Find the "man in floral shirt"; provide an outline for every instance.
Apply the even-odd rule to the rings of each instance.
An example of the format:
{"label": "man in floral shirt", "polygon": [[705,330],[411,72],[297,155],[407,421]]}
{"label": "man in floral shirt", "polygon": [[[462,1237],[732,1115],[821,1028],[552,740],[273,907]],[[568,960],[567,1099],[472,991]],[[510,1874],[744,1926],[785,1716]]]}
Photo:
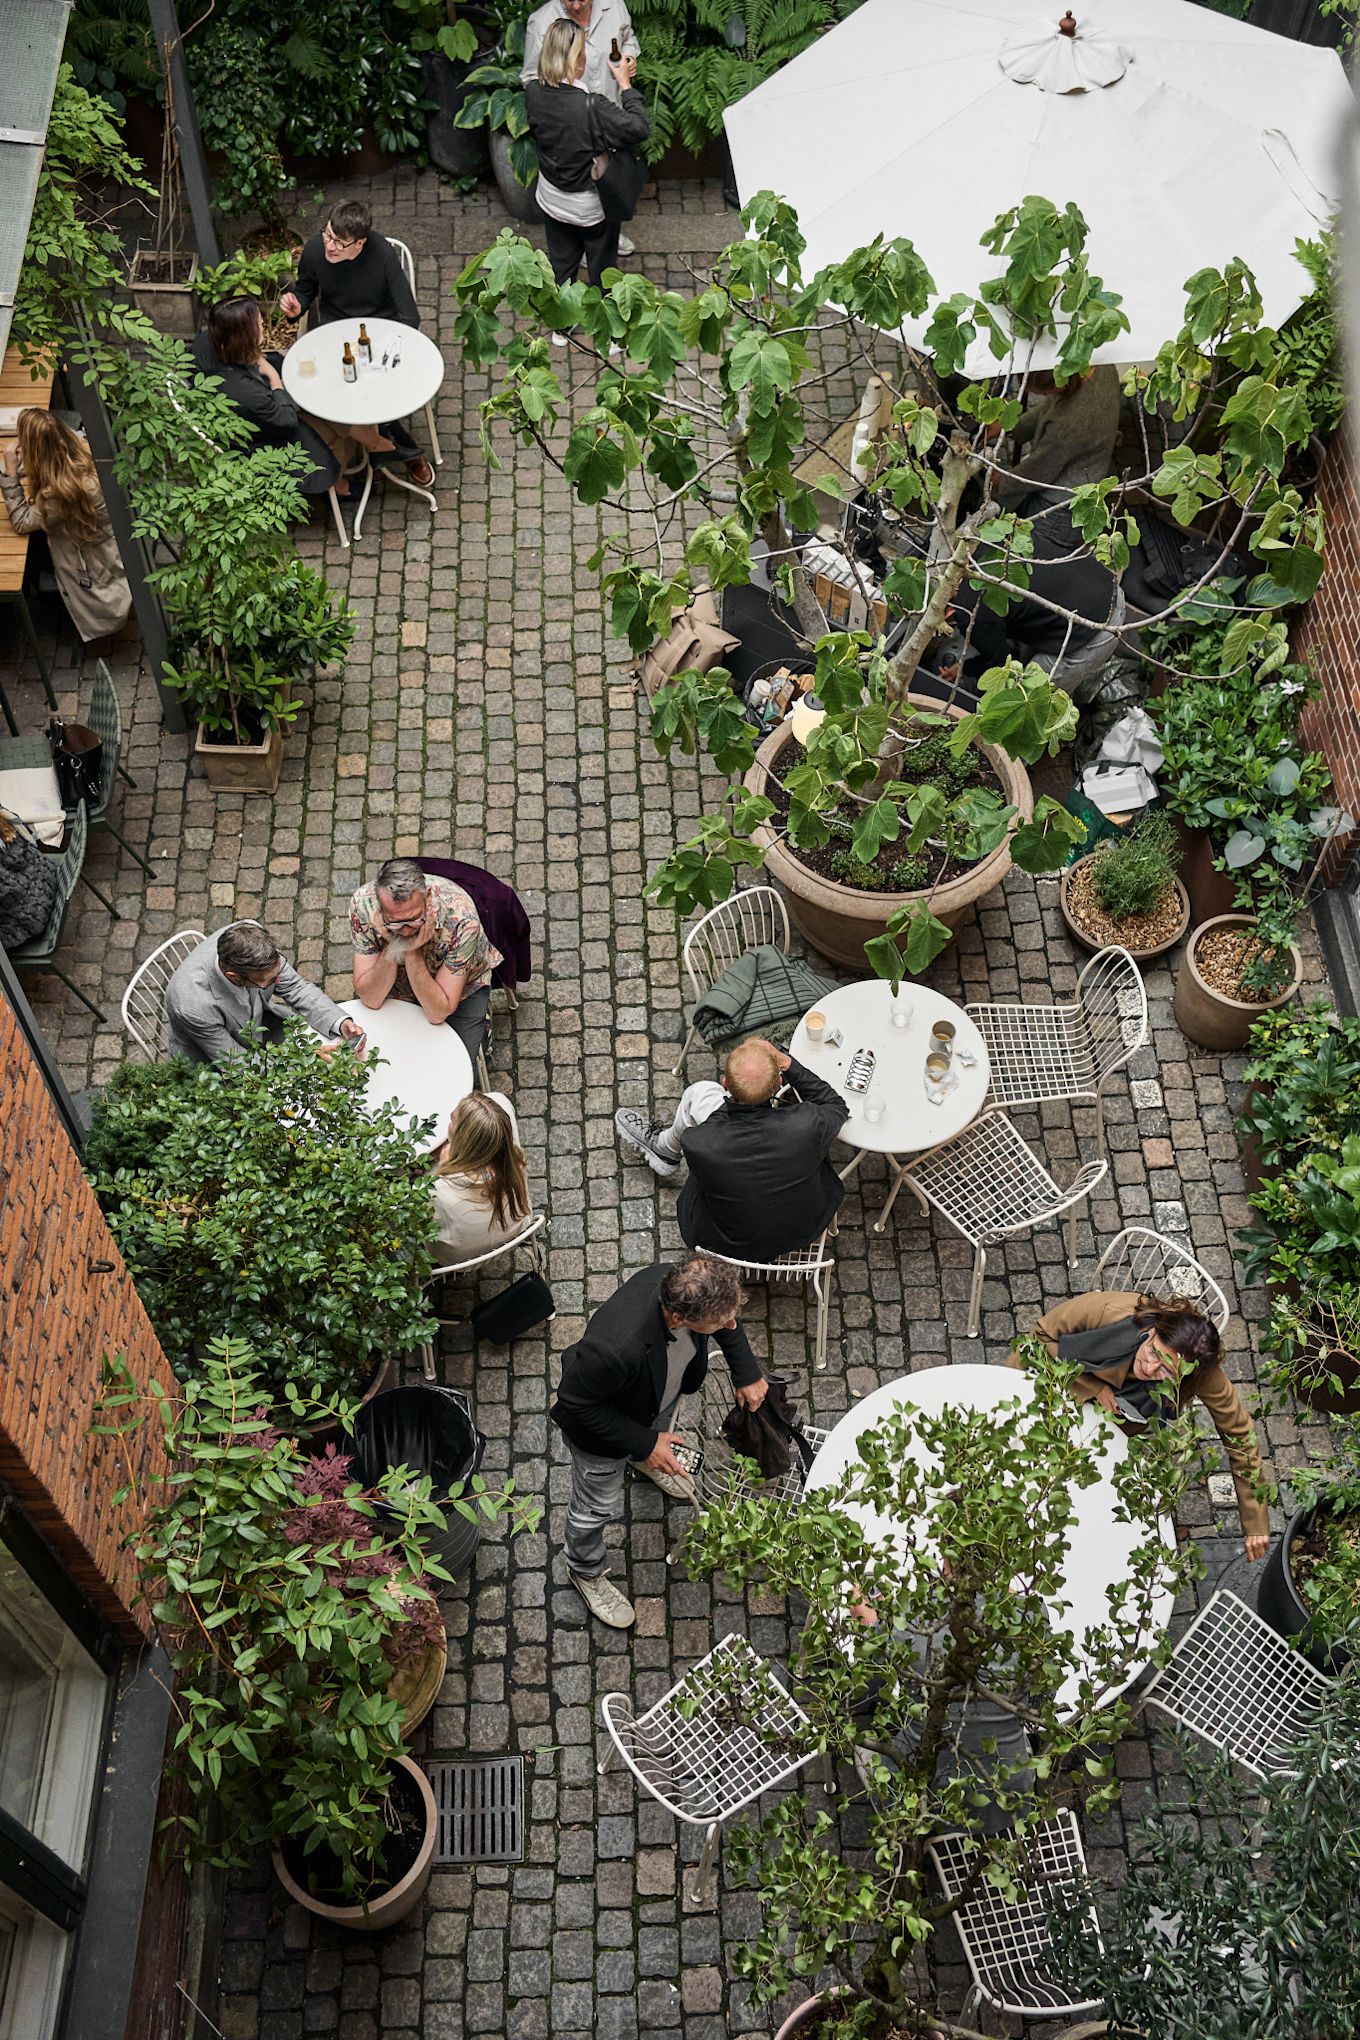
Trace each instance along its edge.
{"label": "man in floral shirt", "polygon": [[431,1024],[449,1024],[460,1037],[474,1062],[484,1042],[489,1008],[491,974],[502,955],[488,941],[470,896],[450,880],[426,875],[413,860],[394,857],[383,864],[374,881],[359,888],[351,898],[350,919],[355,946],[354,979],[356,994],[365,1006],[376,1010],[392,997],[418,1003]]}

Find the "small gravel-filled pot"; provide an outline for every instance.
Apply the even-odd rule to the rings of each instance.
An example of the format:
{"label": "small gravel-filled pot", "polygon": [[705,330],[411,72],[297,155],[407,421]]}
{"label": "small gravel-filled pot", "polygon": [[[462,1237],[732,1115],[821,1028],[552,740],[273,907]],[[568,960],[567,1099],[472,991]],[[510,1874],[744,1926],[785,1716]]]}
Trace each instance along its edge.
{"label": "small gravel-filled pot", "polygon": [[1199,1045],[1221,1052],[1245,1047],[1252,1023],[1262,1014],[1284,1005],[1296,995],[1302,980],[1303,961],[1296,946],[1290,945],[1290,978],[1284,989],[1269,998],[1234,997],[1218,987],[1224,937],[1240,938],[1255,925],[1253,916],[1242,914],[1216,916],[1195,929],[1188,943],[1176,982],[1173,1006],[1174,1018],[1184,1034]]}
{"label": "small gravel-filled pot", "polygon": [[1137,962],[1147,962],[1164,954],[1182,940],[1190,920],[1190,901],[1186,888],[1178,878],[1171,879],[1165,900],[1147,913],[1118,919],[1103,913],[1093,893],[1093,869],[1101,853],[1096,850],[1062,870],[1059,907],[1074,942],[1091,953],[1112,944],[1124,948]]}

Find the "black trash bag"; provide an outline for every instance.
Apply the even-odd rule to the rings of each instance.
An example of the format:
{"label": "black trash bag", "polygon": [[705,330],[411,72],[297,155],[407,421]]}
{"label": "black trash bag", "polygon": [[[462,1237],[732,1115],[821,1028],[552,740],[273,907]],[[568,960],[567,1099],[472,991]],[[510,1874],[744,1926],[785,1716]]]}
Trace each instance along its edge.
{"label": "black trash bag", "polygon": [[1137,659],[1117,653],[1098,671],[1080,682],[1072,695],[1079,711],[1078,729],[1074,742],[1074,768],[1077,782],[1087,766],[1098,760],[1107,733],[1132,709],[1144,706],[1149,692],[1144,669]]}
{"label": "black trash bag", "polygon": [[402,1466],[430,1477],[434,1501],[441,1506],[445,1520],[445,1534],[424,1533],[425,1547],[454,1578],[468,1567],[480,1537],[480,1529],[445,1501],[451,1488],[470,1480],[480,1467],[486,1442],[474,1423],[470,1400],[461,1393],[427,1384],[415,1384],[386,1391],[372,1398],[356,1413],[350,1445],[355,1475],[371,1489],[385,1473]]}
{"label": "black trash bag", "polygon": [[756,1462],[764,1479],[772,1481],[791,1472],[796,1451],[804,1473],[810,1469],[815,1452],[805,1433],[802,1415],[788,1398],[788,1379],[773,1375],[768,1377],[768,1391],[760,1407],[753,1411],[738,1404],[725,1416],[720,1430],[733,1451]]}

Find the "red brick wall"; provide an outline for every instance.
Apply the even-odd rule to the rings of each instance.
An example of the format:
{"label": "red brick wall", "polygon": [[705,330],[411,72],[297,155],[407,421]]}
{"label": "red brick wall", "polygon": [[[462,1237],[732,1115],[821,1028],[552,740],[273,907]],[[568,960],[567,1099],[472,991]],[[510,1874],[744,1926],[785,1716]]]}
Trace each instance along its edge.
{"label": "red brick wall", "polygon": [[[1318,491],[1326,520],[1326,566],[1319,590],[1305,610],[1294,640],[1297,655],[1308,662],[1321,681],[1321,697],[1305,711],[1302,728],[1308,745],[1325,755],[1336,783],[1338,802],[1360,818],[1360,497],[1353,451],[1346,434],[1337,434],[1325,459]],[[1330,877],[1339,875],[1350,845],[1337,844]]]}
{"label": "red brick wall", "polygon": [[[132,1612],[133,1580],[130,1558],[119,1546],[133,1519],[129,1503],[115,1509],[111,1496],[129,1477],[129,1463],[117,1441],[89,1435],[104,1352],[124,1352],[139,1381],[170,1380],[169,1368],[13,1012],[0,995],[0,1474],[99,1615],[128,1642],[137,1642],[146,1625],[143,1611]],[[142,1480],[161,1465],[153,1424],[138,1435],[131,1460]],[[113,1273],[93,1272],[97,1262],[112,1263]]]}

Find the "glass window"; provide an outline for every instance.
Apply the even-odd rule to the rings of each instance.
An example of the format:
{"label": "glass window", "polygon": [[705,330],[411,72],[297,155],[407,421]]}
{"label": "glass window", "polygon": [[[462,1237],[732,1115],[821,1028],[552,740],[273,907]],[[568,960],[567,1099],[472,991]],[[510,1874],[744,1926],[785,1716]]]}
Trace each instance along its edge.
{"label": "glass window", "polygon": [[7,1549],[0,1547],[0,1806],[74,1870],[81,1870],[94,1799],[108,1681]]}
{"label": "glass window", "polygon": [[25,1906],[10,1892],[0,1885],[0,2040],[50,2040],[55,2033],[64,1973],[71,1937]]}

